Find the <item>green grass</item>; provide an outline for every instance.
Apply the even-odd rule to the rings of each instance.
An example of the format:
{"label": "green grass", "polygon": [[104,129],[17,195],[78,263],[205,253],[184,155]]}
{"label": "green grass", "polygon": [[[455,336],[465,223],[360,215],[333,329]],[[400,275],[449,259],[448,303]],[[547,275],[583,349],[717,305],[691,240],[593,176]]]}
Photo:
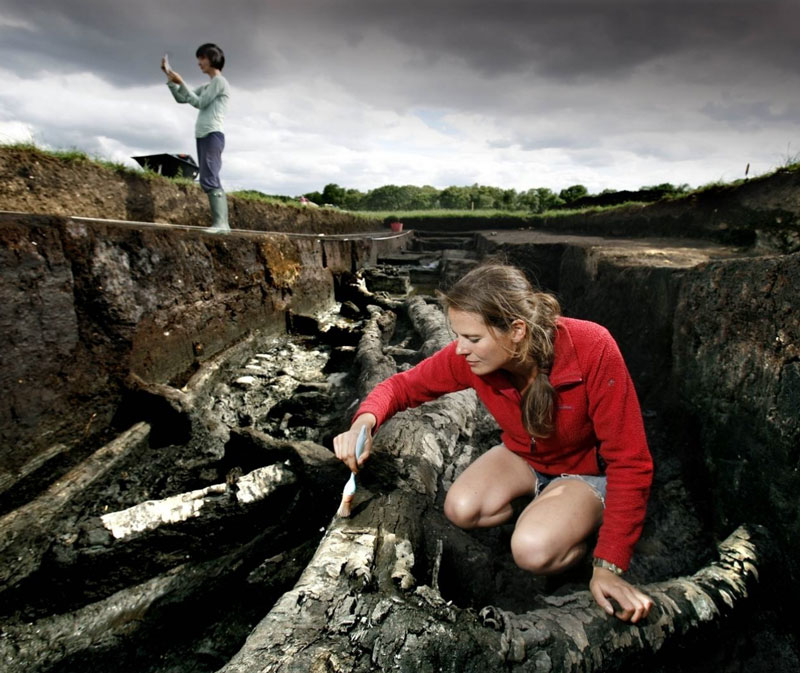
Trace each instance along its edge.
{"label": "green grass", "polygon": [[70,149],[54,150],[51,154],[57,158],[72,163],[88,163],[92,161],[87,154],[77,149],[72,148]]}
{"label": "green grass", "polygon": [[105,159],[95,158],[97,159],[92,160],[107,169],[118,174],[125,175],[140,175],[141,171],[135,168],[123,164],[119,162],[116,162]]}
{"label": "green grass", "polygon": [[[228,193],[233,197],[240,199],[281,206],[282,207],[301,209],[308,207],[301,204],[296,197],[277,195],[269,195],[257,190],[236,190]],[[332,210],[323,207],[319,207],[320,210]]]}
{"label": "green grass", "polygon": [[10,143],[0,143],[0,147],[11,150],[20,151],[25,151],[44,154],[46,152],[41,149],[33,143],[27,142],[12,142]]}
{"label": "green grass", "polygon": [[295,198],[286,196],[269,195],[257,190],[238,190],[229,193],[232,196],[245,200],[268,203],[273,204],[295,206],[300,206]]}
{"label": "green grass", "polygon": [[608,206],[590,206],[574,209],[564,208],[535,213],[525,210],[508,211],[495,209],[457,210],[440,209],[436,210],[392,211],[349,211],[354,215],[372,219],[378,219],[388,223],[393,221],[433,219],[500,220],[535,220],[549,218],[565,217],[578,214],[588,214],[596,212],[603,212],[632,207],[639,207],[644,205],[640,202],[626,202]]}
{"label": "green grass", "polygon": [[348,211],[353,213],[351,214],[372,218],[370,219],[393,220],[398,220],[402,221],[403,217],[407,218],[416,217],[414,218],[434,217],[438,218],[449,217],[455,217],[464,218],[471,217],[481,219],[489,217],[514,217],[529,216],[529,211],[477,210],[459,210],[439,209],[437,210],[425,210],[403,211],[394,210],[390,211]]}

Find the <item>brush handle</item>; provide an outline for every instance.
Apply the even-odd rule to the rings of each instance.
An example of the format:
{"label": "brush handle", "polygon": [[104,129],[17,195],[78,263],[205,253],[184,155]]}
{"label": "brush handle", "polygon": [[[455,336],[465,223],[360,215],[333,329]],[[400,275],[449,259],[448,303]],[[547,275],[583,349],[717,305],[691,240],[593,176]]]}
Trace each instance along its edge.
{"label": "brush handle", "polygon": [[[362,426],[357,439],[355,453],[357,461],[361,456],[366,439],[366,426]],[[357,488],[355,476],[352,472],[343,490],[343,496],[352,496],[355,492]]]}
{"label": "brush handle", "polygon": [[366,425],[362,425],[357,439],[355,451],[356,461],[361,457],[366,440]]}

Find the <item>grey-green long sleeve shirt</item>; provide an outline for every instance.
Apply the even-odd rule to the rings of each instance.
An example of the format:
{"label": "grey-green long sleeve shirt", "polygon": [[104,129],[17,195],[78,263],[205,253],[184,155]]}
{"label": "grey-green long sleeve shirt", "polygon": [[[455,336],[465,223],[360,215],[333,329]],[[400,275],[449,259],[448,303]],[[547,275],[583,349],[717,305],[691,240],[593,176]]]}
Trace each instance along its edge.
{"label": "grey-green long sleeve shirt", "polygon": [[166,82],[177,103],[187,103],[199,109],[198,115],[195,126],[195,138],[201,138],[213,132],[222,132],[224,119],[230,96],[230,88],[226,79],[220,74],[212,78],[209,82],[191,90],[184,84],[179,85],[172,82]]}

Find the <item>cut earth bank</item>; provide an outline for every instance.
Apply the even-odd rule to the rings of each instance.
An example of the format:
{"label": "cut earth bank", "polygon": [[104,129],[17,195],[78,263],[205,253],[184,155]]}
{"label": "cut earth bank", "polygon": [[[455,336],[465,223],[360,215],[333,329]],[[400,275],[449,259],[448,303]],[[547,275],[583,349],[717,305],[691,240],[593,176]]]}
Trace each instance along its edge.
{"label": "cut earth bank", "polygon": [[[179,383],[203,361],[255,330],[279,333],[286,330],[287,314],[316,314],[332,307],[338,277],[375,262],[380,254],[410,245],[413,236],[353,235],[358,227],[345,215],[315,211],[306,224],[280,225],[278,216],[253,229],[300,227],[319,236],[243,233],[220,238],[194,230],[142,224],[119,224],[75,217],[169,221],[190,226],[205,222],[203,201],[187,187],[153,185],[127,175],[111,188],[100,170],[57,163],[36,174],[34,158],[2,154],[0,210],[42,214],[5,214],[0,221],[0,325],[4,338],[0,350],[0,479],[10,494],[31,465],[59,444],[77,460],[123,429],[112,424],[132,375],[149,383]],[[699,501],[706,504],[710,530],[721,538],[741,522],[762,523],[771,529],[786,556],[781,579],[784,606],[799,599],[795,540],[800,532],[796,494],[800,489],[800,325],[795,304],[800,293],[800,255],[797,251],[800,183],[796,172],[721,190],[715,208],[665,204],[547,222],[548,230],[503,230],[502,223],[476,235],[479,255],[498,254],[528,270],[546,288],[557,293],[568,314],[605,323],[620,342],[645,407],[670,418],[685,431],[675,450]],[[358,221],[362,231],[380,228]]]}

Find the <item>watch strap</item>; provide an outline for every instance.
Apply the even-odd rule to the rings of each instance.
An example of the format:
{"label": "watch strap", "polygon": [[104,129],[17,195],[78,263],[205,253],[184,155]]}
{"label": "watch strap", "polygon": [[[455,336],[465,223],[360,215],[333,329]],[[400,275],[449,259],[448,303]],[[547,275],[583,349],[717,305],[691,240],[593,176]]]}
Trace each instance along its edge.
{"label": "watch strap", "polygon": [[615,564],[604,559],[596,557],[594,557],[592,563],[593,567],[598,567],[606,569],[619,576],[623,574],[623,570]]}

